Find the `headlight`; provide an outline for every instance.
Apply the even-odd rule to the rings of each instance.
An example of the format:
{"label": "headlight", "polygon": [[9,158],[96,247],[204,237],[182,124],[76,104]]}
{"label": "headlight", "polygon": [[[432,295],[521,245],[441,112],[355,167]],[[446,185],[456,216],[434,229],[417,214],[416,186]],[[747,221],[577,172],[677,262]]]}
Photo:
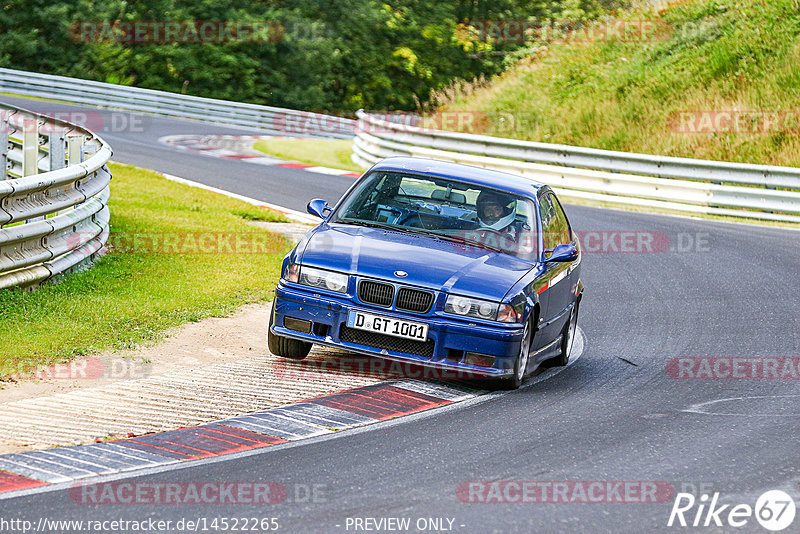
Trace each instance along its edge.
{"label": "headlight", "polygon": [[514,308],[508,304],[504,304],[456,295],[449,295],[446,301],[444,310],[446,313],[488,320],[492,320],[509,323],[517,323],[521,321],[521,314]]}
{"label": "headlight", "polygon": [[348,276],[344,274],[338,273],[303,266],[300,268],[299,283],[308,286],[340,293],[346,293],[348,281]]}

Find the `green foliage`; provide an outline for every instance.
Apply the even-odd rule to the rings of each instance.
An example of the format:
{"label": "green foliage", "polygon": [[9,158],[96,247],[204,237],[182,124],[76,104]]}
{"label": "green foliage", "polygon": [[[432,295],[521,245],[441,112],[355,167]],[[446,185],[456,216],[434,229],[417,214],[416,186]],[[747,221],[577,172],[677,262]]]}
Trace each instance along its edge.
{"label": "green foliage", "polygon": [[[379,110],[414,110],[434,92],[457,80],[499,73],[504,68],[503,55],[522,46],[518,43],[484,43],[459,30],[459,23],[472,20],[591,17],[620,3],[616,0],[460,0],[454,3],[431,0],[302,0],[298,1],[256,0],[245,4],[230,0],[7,0],[0,14],[0,66],[211,97],[311,110],[351,112],[361,107]],[[85,42],[79,23],[87,22],[208,21],[271,21],[286,29],[282,37],[265,42],[180,43]]]}
{"label": "green foliage", "polygon": [[[691,0],[677,3],[660,15],[633,11],[616,15],[634,21],[650,19],[659,31],[643,40],[603,39],[587,42],[541,42],[527,58],[521,58],[514,67],[481,89],[443,92],[438,101],[445,109],[479,111],[490,117],[478,133],[531,140],[627,151],[733,161],[800,166],[800,13],[796,0]],[[761,122],[761,127],[695,132],[680,128],[682,112],[715,114],[716,112],[749,112]],[[784,114],[785,121],[764,122],[769,113]],[[508,118],[501,123],[496,117]]]}

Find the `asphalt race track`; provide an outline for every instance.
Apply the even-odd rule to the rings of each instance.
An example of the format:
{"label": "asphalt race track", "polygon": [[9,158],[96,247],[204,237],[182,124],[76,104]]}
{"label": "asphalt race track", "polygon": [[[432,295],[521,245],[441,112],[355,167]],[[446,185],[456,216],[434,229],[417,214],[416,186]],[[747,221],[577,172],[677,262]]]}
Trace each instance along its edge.
{"label": "asphalt race track", "polygon": [[[87,127],[105,139],[114,150],[113,161],[134,164],[262,200],[304,212],[308,199],[323,196],[337,199],[352,182],[353,178],[333,176],[314,176],[302,170],[287,168],[272,168],[266,173],[263,166],[238,161],[203,157],[168,146],[157,141],[160,137],[181,134],[244,135],[258,135],[256,130],[238,129],[195,121],[172,119],[135,112],[111,111],[38,100],[30,100],[0,95],[0,101],[35,112],[56,116],[73,122],[84,118]],[[84,112],[86,117],[76,114]],[[282,131],[275,135],[286,135]]]}
{"label": "asphalt race track", "polygon": [[[644,532],[682,530],[667,525],[675,492],[719,494],[719,504],[754,504],[759,495],[771,489],[800,493],[800,383],[778,367],[781,379],[723,378],[733,358],[800,358],[800,323],[796,301],[800,288],[800,232],[789,230],[568,205],[568,216],[582,236],[585,292],[579,322],[586,336],[584,353],[576,363],[554,377],[515,392],[296,444],[131,478],[137,482],[279,482],[288,489],[287,501],[272,505],[75,505],[65,489],[0,500],[0,517],[102,520],[152,518],[170,520],[224,517],[276,517],[284,532],[359,532],[347,518],[411,518],[412,532],[418,519],[440,518],[456,532]],[[159,136],[174,134],[254,133],[188,121],[151,118],[146,131],[102,134],[114,149],[114,160],[151,168],[294,209],[302,209],[310,198],[323,196],[334,202],[352,179],[202,157],[158,144]],[[659,502],[539,502],[470,503],[458,486],[468,481],[662,482],[674,490]],[[681,379],[676,358],[725,358],[710,379]],[[37,111],[70,108],[52,103],[1,97],[3,101]],[[753,516],[742,528],[708,526],[698,531],[765,532]],[[642,237],[653,246],[621,252]],[[685,515],[694,520],[697,506]]]}

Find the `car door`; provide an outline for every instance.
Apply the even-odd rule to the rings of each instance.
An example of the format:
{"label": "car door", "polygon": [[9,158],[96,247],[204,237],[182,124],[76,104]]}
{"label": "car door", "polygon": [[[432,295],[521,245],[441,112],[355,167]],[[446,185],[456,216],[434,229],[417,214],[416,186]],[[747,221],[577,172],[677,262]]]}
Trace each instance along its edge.
{"label": "car door", "polygon": [[563,209],[553,193],[548,189],[540,197],[539,207],[542,226],[542,233],[543,249],[541,253],[541,259],[545,268],[544,275],[540,278],[542,285],[539,289],[541,316],[539,349],[557,338],[560,333],[566,319],[566,312],[571,300],[570,282],[569,278],[571,262],[547,262],[553,251],[557,245],[570,243],[572,239],[571,229]]}

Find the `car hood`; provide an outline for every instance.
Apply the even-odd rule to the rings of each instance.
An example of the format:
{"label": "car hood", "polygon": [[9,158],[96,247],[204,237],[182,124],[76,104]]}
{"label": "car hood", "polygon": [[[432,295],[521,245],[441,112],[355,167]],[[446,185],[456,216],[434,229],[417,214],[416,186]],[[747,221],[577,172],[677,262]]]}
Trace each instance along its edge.
{"label": "car hood", "polygon": [[[510,255],[476,247],[420,235],[366,227],[324,223],[309,239],[302,254],[302,264],[337,271],[471,296],[500,300],[516,282],[535,265]],[[407,277],[401,278],[394,275],[395,271],[406,271]]]}

